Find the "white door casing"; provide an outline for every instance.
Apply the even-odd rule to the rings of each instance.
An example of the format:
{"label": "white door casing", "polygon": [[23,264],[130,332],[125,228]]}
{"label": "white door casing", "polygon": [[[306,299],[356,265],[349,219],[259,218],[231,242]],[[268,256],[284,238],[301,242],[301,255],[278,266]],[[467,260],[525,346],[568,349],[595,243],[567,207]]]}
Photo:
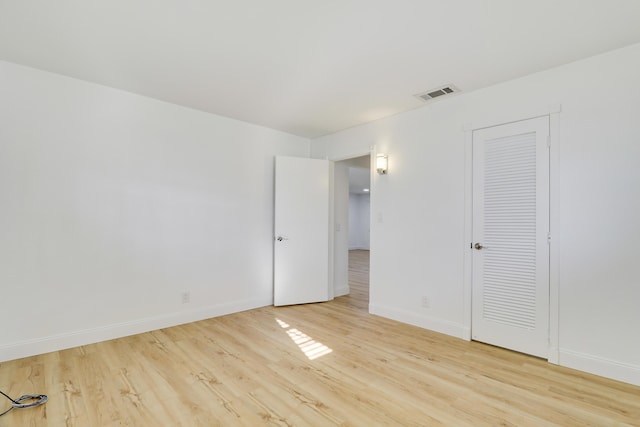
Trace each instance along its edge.
{"label": "white door casing", "polygon": [[274,305],[278,306],[326,301],[331,298],[330,285],[330,243],[332,244],[329,234],[331,223],[330,203],[331,191],[331,163],[326,160],[277,156],[275,160],[274,288]]}
{"label": "white door casing", "polygon": [[549,355],[549,246],[548,242],[549,224],[549,116],[486,128],[474,131],[472,143],[473,157],[472,244],[474,248],[472,254],[472,339],[545,358]]}

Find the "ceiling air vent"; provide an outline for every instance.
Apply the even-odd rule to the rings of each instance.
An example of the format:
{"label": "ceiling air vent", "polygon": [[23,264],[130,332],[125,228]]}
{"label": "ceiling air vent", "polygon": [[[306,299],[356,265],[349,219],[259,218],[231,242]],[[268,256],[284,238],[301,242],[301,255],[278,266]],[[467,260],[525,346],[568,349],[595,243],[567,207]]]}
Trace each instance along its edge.
{"label": "ceiling air vent", "polygon": [[450,94],[455,92],[459,92],[459,89],[452,85],[447,85],[442,87],[425,92],[414,95],[417,98],[424,102],[426,102],[438,97]]}

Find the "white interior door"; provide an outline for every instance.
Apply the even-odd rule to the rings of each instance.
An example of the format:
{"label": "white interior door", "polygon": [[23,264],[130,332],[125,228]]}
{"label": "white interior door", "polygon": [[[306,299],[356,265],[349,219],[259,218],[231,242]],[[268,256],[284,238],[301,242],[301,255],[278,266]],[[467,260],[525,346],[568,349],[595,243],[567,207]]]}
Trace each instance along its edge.
{"label": "white interior door", "polygon": [[275,171],[275,220],[274,259],[274,305],[278,306],[326,301],[330,300],[330,230],[331,220],[330,205],[331,163],[326,160],[277,156]]}
{"label": "white interior door", "polygon": [[548,358],[549,286],[549,246],[548,242],[549,222],[549,118],[543,117],[473,131],[473,216],[472,339],[545,358]]}

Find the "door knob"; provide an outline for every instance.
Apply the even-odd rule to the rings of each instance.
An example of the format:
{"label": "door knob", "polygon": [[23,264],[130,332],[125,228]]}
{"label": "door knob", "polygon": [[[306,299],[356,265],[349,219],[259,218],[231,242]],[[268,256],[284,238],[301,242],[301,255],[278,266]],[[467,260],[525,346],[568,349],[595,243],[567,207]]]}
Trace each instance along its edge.
{"label": "door knob", "polygon": [[474,247],[476,250],[480,250],[483,249],[483,245],[479,243],[475,243]]}
{"label": "door knob", "polygon": [[288,240],[288,238],[281,236],[277,236],[276,240],[280,241],[287,240]]}

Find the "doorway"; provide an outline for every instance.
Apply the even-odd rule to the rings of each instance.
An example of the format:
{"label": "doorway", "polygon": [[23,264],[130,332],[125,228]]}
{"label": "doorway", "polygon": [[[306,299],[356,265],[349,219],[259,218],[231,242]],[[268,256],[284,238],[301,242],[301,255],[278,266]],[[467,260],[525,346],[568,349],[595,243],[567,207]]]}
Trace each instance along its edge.
{"label": "doorway", "polygon": [[334,256],[334,279],[336,296],[349,295],[354,306],[368,311],[369,299],[369,272],[370,226],[371,156],[366,155],[335,162],[334,175],[334,209],[335,221]]}

